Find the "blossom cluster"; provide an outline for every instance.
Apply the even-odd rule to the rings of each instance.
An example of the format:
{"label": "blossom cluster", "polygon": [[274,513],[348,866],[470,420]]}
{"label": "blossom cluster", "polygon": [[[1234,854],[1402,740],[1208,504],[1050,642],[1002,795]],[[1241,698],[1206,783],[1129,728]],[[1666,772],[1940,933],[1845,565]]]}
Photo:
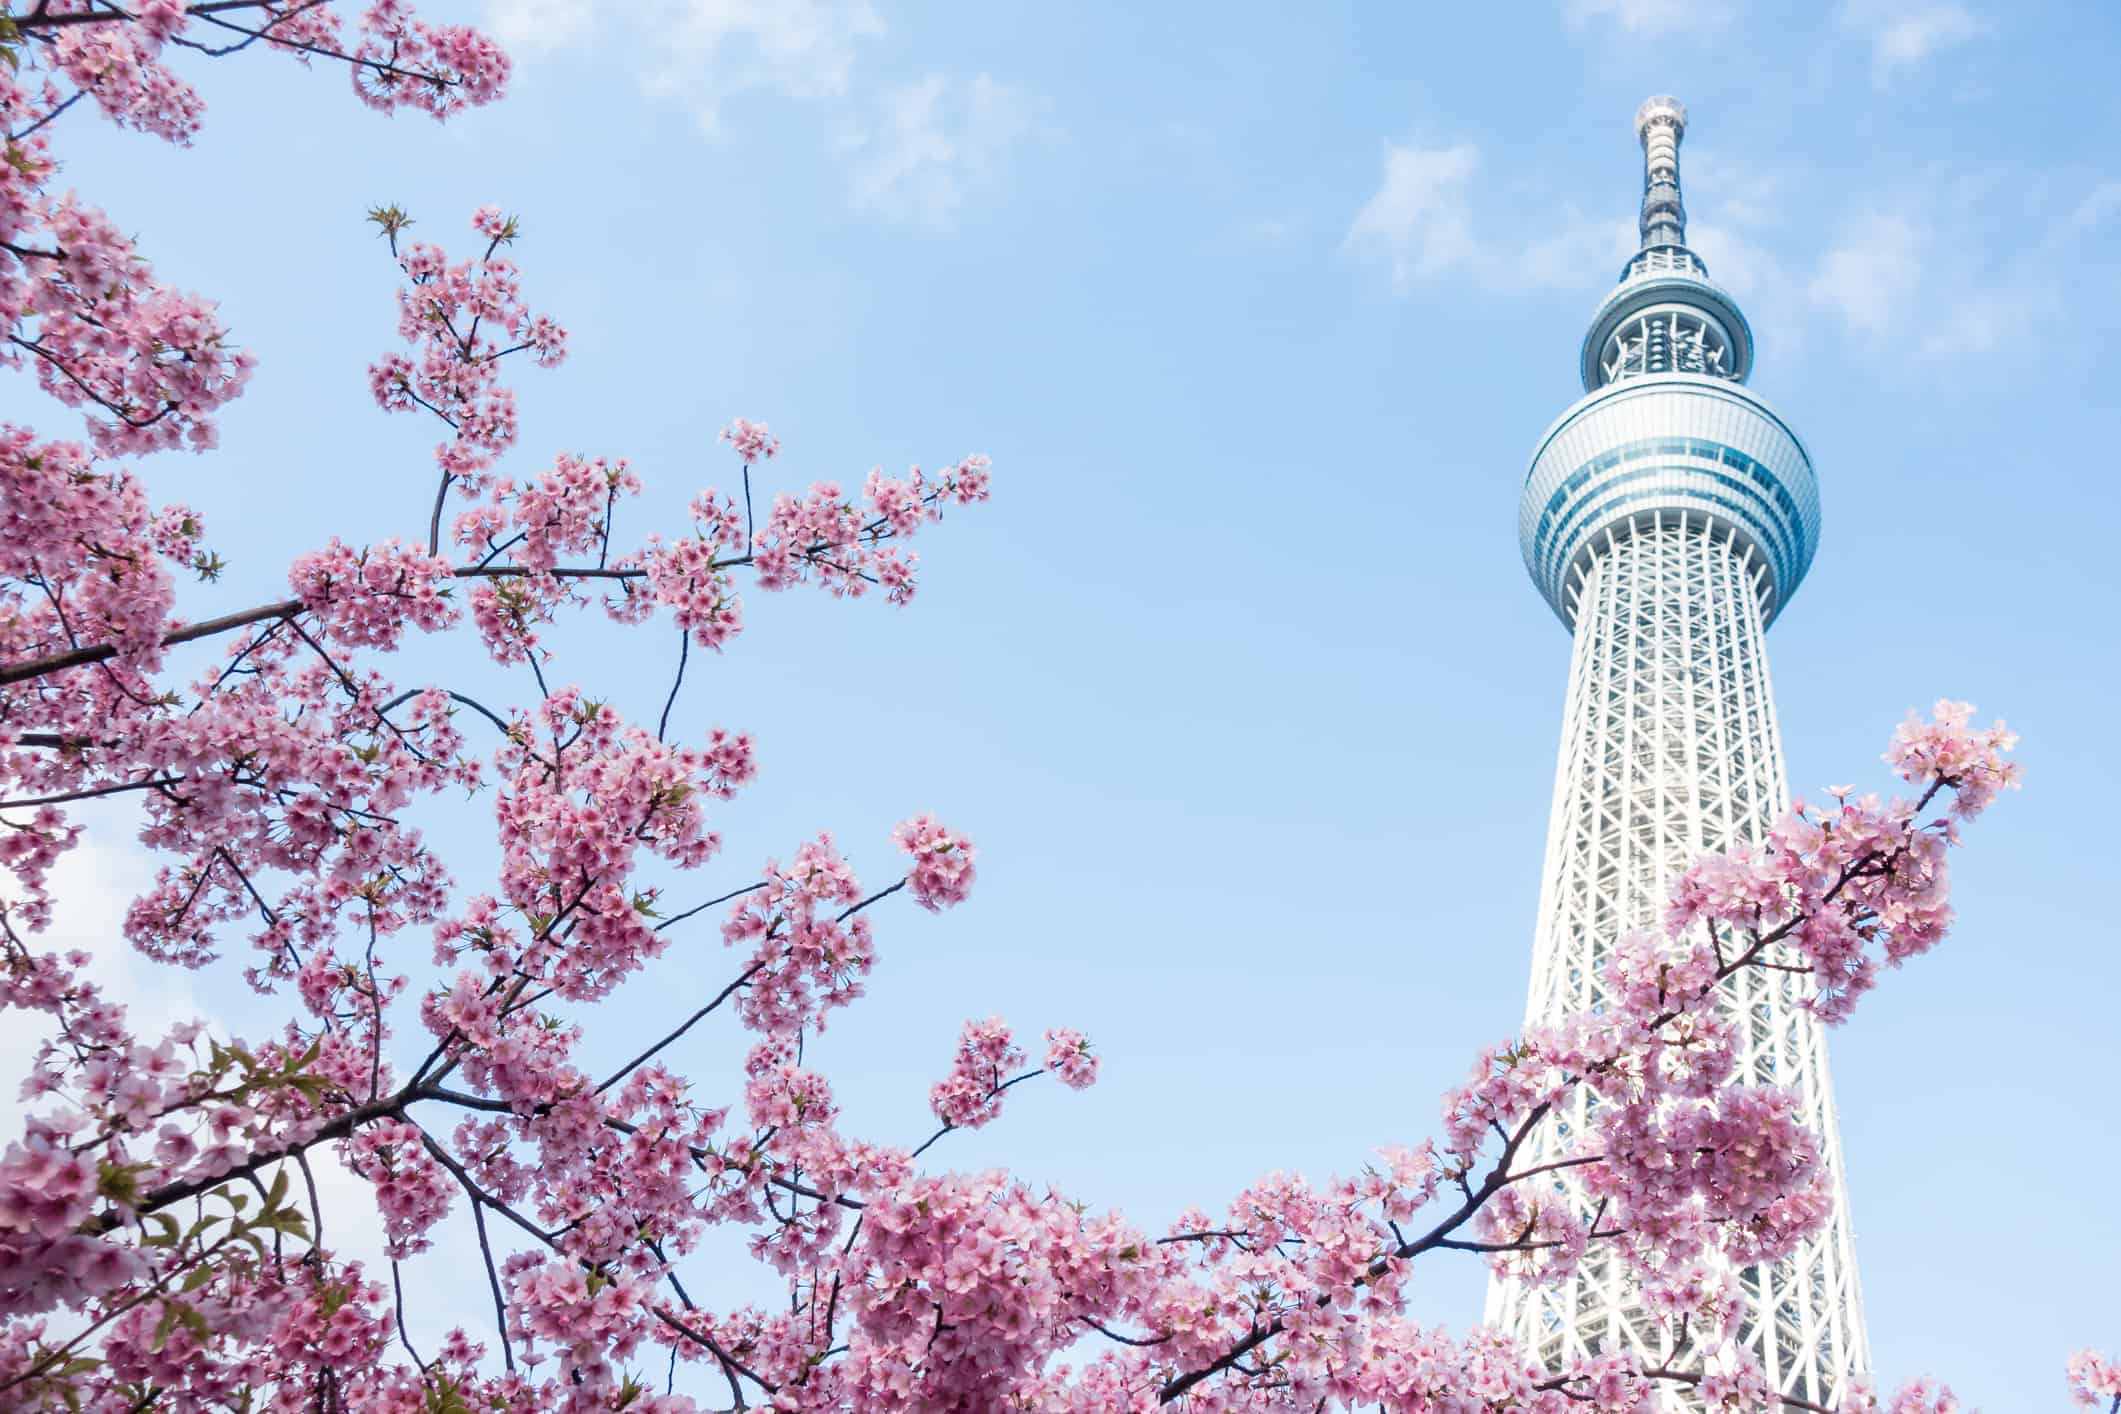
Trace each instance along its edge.
{"label": "blossom cluster", "polygon": [[[407,282],[398,294],[398,333],[411,352],[385,356],[368,370],[372,396],[385,411],[427,410],[446,424],[450,434],[434,451],[446,488],[453,484],[466,497],[485,490],[486,475],[518,435],[514,392],[498,380],[503,359],[527,351],[540,366],[553,367],[565,360],[566,333],[553,319],[532,313],[522,300],[519,270],[497,250],[513,238],[514,227],[489,208],[474,214],[473,225],[489,242],[480,258],[452,262],[440,246],[413,241],[397,257]],[[408,220],[390,208],[372,215],[392,239]]]}
{"label": "blossom cluster", "polygon": [[894,841],[913,861],[907,881],[915,902],[934,912],[964,900],[976,875],[976,850],[969,839],[951,833],[930,816],[924,815],[903,822],[894,832]]}
{"label": "blossom cluster", "polygon": [[[204,525],[183,505],[154,509],[133,474],[99,464],[86,448],[72,442],[41,442],[22,426],[0,425],[0,660],[13,665],[67,652],[82,639],[111,646],[112,659],[104,671],[30,680],[9,692],[4,726],[11,741],[37,731],[71,738],[121,725],[149,711],[141,703],[152,696],[144,676],[159,664],[176,586],[173,568],[205,563],[198,548]],[[23,795],[59,794],[79,783],[71,765],[46,761],[40,753],[7,753],[0,777]],[[37,883],[29,875],[39,857],[28,841],[47,832],[50,822],[0,844],[0,858],[35,898]]]}
{"label": "blossom cluster", "polygon": [[1047,1044],[1044,1066],[1066,1086],[1076,1089],[1085,1089],[1095,1082],[1101,1063],[1100,1058],[1093,1053],[1090,1041],[1084,1034],[1071,1028],[1060,1027],[1047,1030],[1044,1038]]}
{"label": "blossom cluster", "polygon": [[881,587],[893,603],[904,603],[913,596],[916,557],[887,542],[912,534],[923,522],[940,517],[944,503],[971,504],[989,495],[989,462],[982,456],[966,458],[931,482],[917,466],[900,480],[872,471],[864,483],[865,509],[846,497],[836,482],[817,482],[802,497],[777,496],[766,524],[755,535],[751,549],[761,588],[777,589],[811,579],[837,596],[859,596],[873,586]]}
{"label": "blossom cluster", "polygon": [[1014,1042],[1010,1028],[998,1017],[965,1022],[950,1073],[930,1090],[930,1105],[939,1120],[950,1128],[978,1128],[999,1116],[1002,1096],[1010,1077],[1026,1064],[1026,1054]]}
{"label": "blossom cluster", "polygon": [[2114,1410],[2121,1407],[2121,1362],[2087,1348],[2075,1353],[2068,1362],[2067,1381],[2073,1403],[2082,1408]]}
{"label": "blossom cluster", "polygon": [[390,540],[358,551],[333,538],[323,549],[298,556],[289,573],[292,588],[328,640],[343,647],[395,648],[406,626],[431,633],[451,626],[459,614],[449,597],[453,578],[450,562]]}
{"label": "blossom cluster", "polygon": [[83,97],[113,122],[182,145],[197,135],[205,112],[199,93],[163,62],[170,44],[198,46],[202,28],[233,49],[257,40],[306,61],[320,56],[346,65],[363,100],[386,110],[408,105],[442,117],[501,96],[509,63],[496,44],[472,29],[423,21],[401,0],[375,0],[347,35],[332,0],[263,0],[242,10],[158,0],[123,9],[62,0],[10,19],[9,44],[28,41],[42,63],[33,67],[11,48],[0,81],[0,123],[11,136],[0,182],[0,319],[9,329],[7,364],[33,367],[46,393],[86,412],[95,451],[106,455],[214,445],[216,411],[242,391],[255,360],[232,346],[211,302],[161,285],[130,239],[101,210],[47,188],[56,169],[50,124]]}
{"label": "blossom cluster", "polygon": [[737,417],[720,434],[722,440],[730,444],[744,462],[748,464],[776,456],[780,447],[779,439],[772,436],[767,424]]}

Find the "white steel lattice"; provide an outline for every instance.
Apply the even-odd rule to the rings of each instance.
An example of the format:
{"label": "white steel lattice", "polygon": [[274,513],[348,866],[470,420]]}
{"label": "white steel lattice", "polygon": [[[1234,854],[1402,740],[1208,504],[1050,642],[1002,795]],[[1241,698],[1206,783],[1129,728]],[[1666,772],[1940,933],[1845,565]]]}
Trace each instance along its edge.
{"label": "white steel lattice", "polygon": [[[1602,1003],[1597,969],[1623,930],[1659,926],[1669,884],[1694,857],[1760,841],[1786,802],[1786,783],[1765,655],[1762,603],[1770,573],[1748,542],[1696,513],[1649,509],[1604,531],[1573,590],[1574,651],[1542,889],[1527,1018],[1532,1025]],[[1747,1023],[1738,1080],[1791,1087],[1799,1093],[1836,1187],[1836,1215],[1828,1228],[1790,1260],[1740,1274],[1750,1314],[1740,1337],[1777,1390],[1830,1405],[1850,1375],[1869,1368],[1823,1031],[1798,1004],[1794,975],[1753,973],[1726,997]],[[1549,1362],[1626,1348],[1657,1364],[1669,1354],[1656,1327],[1643,1321],[1619,1266],[1594,1245],[1576,1278],[1555,1287],[1533,1288],[1500,1279],[1491,1284],[1487,1316]],[[1585,1123],[1580,1101],[1560,1130],[1546,1125],[1540,1162],[1556,1157]]]}
{"label": "white steel lattice", "polygon": [[[1758,844],[1787,800],[1759,601],[1765,573],[1749,547],[1700,518],[1677,513],[1646,513],[1605,535],[1576,590],[1576,640],[1548,840],[1526,1022],[1533,1024],[1601,1003],[1596,968],[1622,931],[1659,924],[1669,883],[1701,852]],[[1796,1089],[1835,1180],[1835,1220],[1789,1260],[1739,1275],[1751,1313],[1740,1338],[1780,1392],[1828,1404],[1851,1375],[1870,1368],[1841,1174],[1841,1150],[1822,1030],[1794,1001],[1794,976],[1752,972],[1728,1000],[1748,1021],[1738,1079]],[[1489,1290],[1489,1317],[1550,1362],[1626,1347],[1655,1364],[1670,1355],[1657,1328],[1641,1320],[1619,1267],[1594,1247],[1575,1280],[1542,1290],[1497,1280]],[[1540,1163],[1561,1155],[1562,1133],[1549,1127]],[[1564,1119],[1568,1133],[1583,1130],[1581,1104]]]}

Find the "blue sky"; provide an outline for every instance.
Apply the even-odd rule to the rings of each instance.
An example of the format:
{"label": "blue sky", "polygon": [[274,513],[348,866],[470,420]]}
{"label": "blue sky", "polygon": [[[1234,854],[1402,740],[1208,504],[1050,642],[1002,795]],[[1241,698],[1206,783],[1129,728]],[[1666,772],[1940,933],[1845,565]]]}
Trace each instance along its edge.
{"label": "blue sky", "polygon": [[[494,0],[521,67],[510,99],[444,127],[357,109],[337,76],[254,55],[200,75],[210,107],[198,147],[180,153],[70,117],[70,174],[182,284],[212,293],[262,366],[212,455],[148,463],[156,491],[200,507],[230,573],[186,604],[197,615],[275,596],[298,549],[423,525],[430,429],[373,409],[362,370],[391,344],[393,269],[360,213],[393,201],[460,248],[477,204],[521,213],[527,291],[574,331],[564,369],[521,372],[523,473],[559,450],[631,457],[651,488],[620,534],[670,527],[698,486],[731,479],[713,432],[736,413],[772,422],[790,482],[991,453],[997,498],[932,530],[914,607],[750,595],[751,630],[692,678],[677,721],[755,731],[765,775],[725,816],[726,858],[671,897],[714,894],[822,827],[882,879],[891,822],[927,808],[979,840],[982,886],[956,914],[886,916],[873,992],[812,1053],[839,1081],[855,1133],[916,1141],[962,1017],[1082,1026],[1107,1058],[1096,1090],[1021,1093],[999,1126],[946,1141],[949,1164],[999,1164],[1155,1223],[1189,1202],[1213,1209],[1270,1167],[1327,1175],[1429,1131],[1438,1094],[1520,1019],[1568,644],[1525,578],[1514,537],[1524,457],[1574,396],[1576,343],[1630,246],[1641,171],[1629,119],[1644,95],[1675,92],[1693,112],[1682,160],[1695,246],[1752,317],[1760,390],[1810,443],[1826,506],[1818,563],[1769,639],[1794,789],[1879,778],[1883,738],[1908,709],[1951,694],[2018,725],[2030,781],[1977,827],[1958,873],[1961,927],[1944,950],[1889,978],[1832,1046],[1871,1335],[1884,1378],[1935,1372],[1990,1409],[2059,1406],[2066,1351],[2121,1340],[2112,1086],[2114,721],[2112,357],[2121,328],[2121,12],[2096,4],[1546,2],[1482,6],[913,6],[665,0],[625,8]],[[561,633],[559,672],[648,715],[667,689],[666,631]],[[611,1054],[731,970],[704,928],[602,1023]],[[134,964],[125,983],[145,1004],[264,1024],[232,972],[162,980]],[[75,876],[97,883],[62,926],[95,937],[139,861],[108,843]],[[1416,1291],[1418,1315],[1462,1327],[1479,1315],[1481,1271],[1437,1265]],[[401,670],[523,695],[454,640]],[[434,1324],[484,1325],[477,1294],[436,1263]],[[478,808],[439,826],[474,882],[488,850]],[[15,381],[0,411],[58,433],[68,420]],[[726,1034],[688,1056],[704,1078],[738,1052]]]}

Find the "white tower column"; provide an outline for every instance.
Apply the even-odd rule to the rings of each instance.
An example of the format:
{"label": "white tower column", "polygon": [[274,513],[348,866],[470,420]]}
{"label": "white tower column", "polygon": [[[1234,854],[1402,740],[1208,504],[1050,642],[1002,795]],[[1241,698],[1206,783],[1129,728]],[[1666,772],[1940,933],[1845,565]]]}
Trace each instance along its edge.
{"label": "white tower column", "polygon": [[[1760,843],[1788,800],[1763,634],[1808,568],[1818,531],[1817,495],[1808,454],[1780,417],[1742,383],[1752,367],[1752,337],[1741,312],[1685,245],[1677,155],[1687,116],[1674,99],[1650,99],[1636,119],[1646,158],[1641,251],[1595,316],[1581,356],[1587,394],[1548,431],[1528,473],[1520,524],[1527,568],[1575,639],[1540,901],[1526,1022],[1533,1025],[1603,1004],[1597,971],[1623,931],[1659,927],[1670,883],[1699,854]],[[1739,1338],[1778,1390],[1821,1404],[1834,1403],[1849,1376],[1869,1369],[1823,1030],[1800,1006],[1797,976],[1754,972],[1732,982],[1726,1002],[1744,1021],[1739,1080],[1794,1089],[1836,1183],[1836,1215],[1828,1228],[1783,1263],[1738,1274],[1750,1311]],[[1671,1355],[1658,1324],[1644,1319],[1620,1265],[1594,1246],[1575,1278],[1552,1288],[1493,1282],[1487,1316],[1549,1362],[1627,1348],[1654,1365]],[[1542,1130],[1532,1163],[1559,1158],[1587,1122],[1582,1100]],[[1684,357],[1685,337],[1706,354]]]}
{"label": "white tower column", "polygon": [[[1604,1004],[1596,975],[1617,938],[1628,928],[1655,927],[1672,882],[1695,856],[1759,843],[1787,802],[1780,742],[1773,708],[1758,587],[1763,575],[1749,548],[1697,515],[1652,510],[1600,542],[1577,589],[1575,644],[1540,905],[1527,1024]],[[1838,1209],[1831,1228],[1785,1264],[1740,1274],[1754,1316],[1744,1340],[1778,1389],[1826,1404],[1851,1374],[1868,1367],[1823,1032],[1795,1003],[1794,977],[1755,972],[1737,980],[1729,1004],[1749,1018],[1739,1079],[1797,1088],[1836,1178]],[[1638,1321],[1620,1267],[1594,1250],[1577,1279],[1558,1287],[1528,1290],[1497,1282],[1489,1314],[1550,1363],[1625,1346],[1655,1364],[1667,1356],[1655,1325]],[[1531,1164],[1563,1157],[1561,1131],[1550,1126]],[[1569,1132],[1583,1132],[1581,1099],[1562,1120]]]}

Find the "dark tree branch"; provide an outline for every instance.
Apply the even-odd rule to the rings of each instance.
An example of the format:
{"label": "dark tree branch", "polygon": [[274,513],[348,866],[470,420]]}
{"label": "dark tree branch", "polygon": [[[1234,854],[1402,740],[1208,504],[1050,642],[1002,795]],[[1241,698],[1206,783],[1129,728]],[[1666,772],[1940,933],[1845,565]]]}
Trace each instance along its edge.
{"label": "dark tree branch", "polygon": [[658,724],[657,738],[659,742],[666,740],[669,719],[683,682],[689,654],[690,632],[681,628],[680,633],[681,650],[676,672]]}

